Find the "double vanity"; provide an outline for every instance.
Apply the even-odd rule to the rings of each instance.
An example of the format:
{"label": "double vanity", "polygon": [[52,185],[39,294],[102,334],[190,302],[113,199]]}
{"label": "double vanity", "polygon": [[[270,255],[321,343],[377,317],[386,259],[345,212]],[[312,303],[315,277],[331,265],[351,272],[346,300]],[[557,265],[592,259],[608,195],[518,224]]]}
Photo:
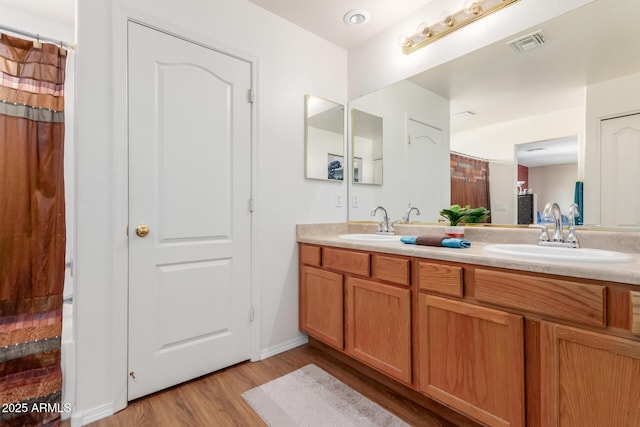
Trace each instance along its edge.
{"label": "double vanity", "polygon": [[544,250],[534,254],[538,230],[479,227],[467,227],[464,237],[472,241],[472,248],[458,249],[401,244],[398,235],[443,235],[443,227],[396,225],[396,236],[376,237],[374,224],[298,225],[300,329],[316,340],[392,379],[400,388],[440,403],[485,426],[640,426],[640,251],[640,239],[634,235],[596,231],[581,233],[582,246],[595,249],[565,249],[587,254],[585,259],[565,258]]}

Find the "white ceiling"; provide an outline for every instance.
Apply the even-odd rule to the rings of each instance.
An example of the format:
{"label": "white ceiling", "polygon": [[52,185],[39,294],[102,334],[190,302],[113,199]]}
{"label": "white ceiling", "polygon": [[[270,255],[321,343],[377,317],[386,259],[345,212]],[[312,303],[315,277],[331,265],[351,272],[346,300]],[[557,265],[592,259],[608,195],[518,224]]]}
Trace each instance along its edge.
{"label": "white ceiling", "polygon": [[22,9],[31,13],[48,17],[48,18],[68,24],[74,24],[75,20],[75,0],[0,0],[0,3],[5,4],[18,9]]}
{"label": "white ceiling", "polygon": [[520,144],[517,147],[517,154],[518,164],[530,167],[534,167],[578,163],[579,142],[577,136],[566,137],[549,140]]}
{"label": "white ceiling", "polygon": [[[346,49],[356,46],[429,3],[432,0],[248,0],[253,3],[333,43]],[[370,13],[371,19],[365,24],[358,26],[348,26],[343,21],[343,16],[349,11],[354,9],[365,9]]]}
{"label": "white ceiling", "polygon": [[[590,4],[504,40],[427,71],[412,78],[414,82],[446,98],[451,100],[451,115],[468,110],[477,114],[473,117],[461,120],[451,119],[451,132],[457,132],[557,110],[585,105],[585,86],[625,75],[640,72],[640,33],[637,29],[637,22],[640,15],[640,0],[599,0]],[[534,50],[521,53],[514,52],[505,42],[540,29],[548,36],[548,43]]]}

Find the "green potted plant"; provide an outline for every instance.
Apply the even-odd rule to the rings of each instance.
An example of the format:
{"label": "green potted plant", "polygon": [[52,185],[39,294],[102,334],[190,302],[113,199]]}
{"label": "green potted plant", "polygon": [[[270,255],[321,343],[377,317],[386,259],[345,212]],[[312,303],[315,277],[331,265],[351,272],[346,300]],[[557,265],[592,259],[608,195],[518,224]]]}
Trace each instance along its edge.
{"label": "green potted plant", "polygon": [[450,225],[445,228],[445,235],[451,237],[464,237],[464,226],[458,224],[473,224],[481,222],[487,219],[489,211],[485,207],[471,208],[469,204],[462,208],[460,205],[455,204],[440,211],[440,215],[448,220],[449,220]]}

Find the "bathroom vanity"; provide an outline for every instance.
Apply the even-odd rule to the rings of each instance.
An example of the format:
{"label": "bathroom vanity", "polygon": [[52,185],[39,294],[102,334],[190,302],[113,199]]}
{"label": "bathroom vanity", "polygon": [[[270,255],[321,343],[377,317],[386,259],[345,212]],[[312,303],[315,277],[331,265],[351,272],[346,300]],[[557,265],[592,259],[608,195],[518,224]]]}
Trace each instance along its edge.
{"label": "bathroom vanity", "polygon": [[391,378],[398,383],[487,426],[640,426],[640,258],[635,254],[633,263],[601,266],[532,262],[490,256],[483,251],[483,243],[474,241],[470,249],[455,249],[406,245],[399,243],[356,243],[338,238],[339,231],[313,235],[298,229],[300,329],[315,339]]}

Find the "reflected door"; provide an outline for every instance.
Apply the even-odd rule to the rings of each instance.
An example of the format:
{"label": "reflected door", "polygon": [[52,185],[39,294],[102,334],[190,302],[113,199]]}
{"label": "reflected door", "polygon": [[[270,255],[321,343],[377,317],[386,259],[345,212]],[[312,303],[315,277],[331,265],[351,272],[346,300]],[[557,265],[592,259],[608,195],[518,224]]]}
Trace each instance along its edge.
{"label": "reflected door", "polygon": [[601,225],[608,227],[640,227],[640,199],[637,195],[637,184],[640,180],[640,137],[640,114],[601,121]]}
{"label": "reflected door", "polygon": [[128,47],[129,109],[129,367],[128,399],[133,399],[250,358],[251,344],[250,313],[250,214],[247,207],[250,194],[250,151],[251,109],[247,94],[251,84],[251,64],[190,42],[135,23],[129,23]]}
{"label": "reflected door", "polygon": [[443,146],[443,131],[413,119],[408,119],[407,128],[408,133],[407,168],[409,178],[407,184],[409,200],[409,205],[418,207],[422,214],[418,219],[422,222],[434,222],[438,220],[440,210],[444,207],[449,205],[448,152]]}

